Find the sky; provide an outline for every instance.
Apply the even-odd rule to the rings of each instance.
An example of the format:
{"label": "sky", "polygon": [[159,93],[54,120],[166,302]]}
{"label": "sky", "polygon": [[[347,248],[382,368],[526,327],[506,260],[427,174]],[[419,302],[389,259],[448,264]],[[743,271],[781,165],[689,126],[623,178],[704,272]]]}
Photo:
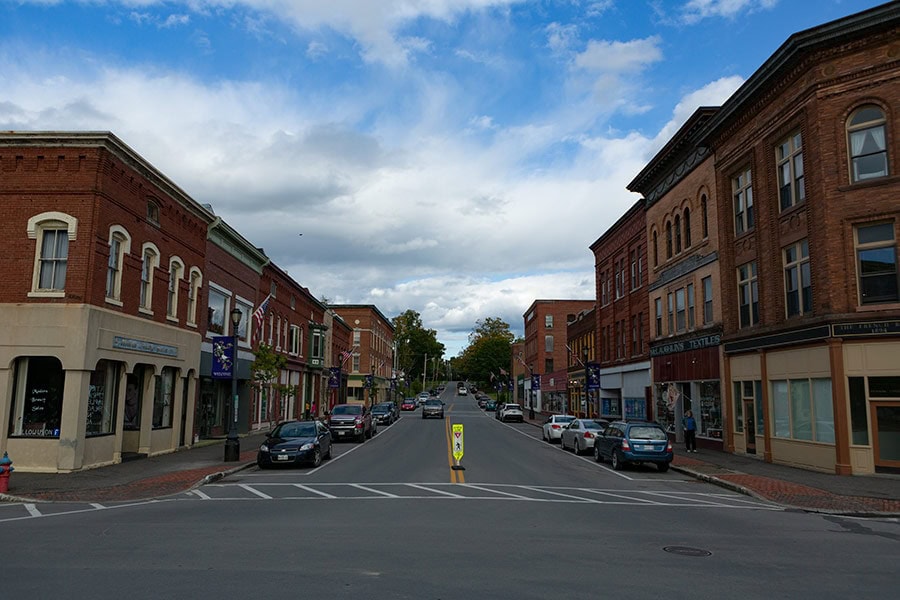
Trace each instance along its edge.
{"label": "sky", "polygon": [[883,3],[871,0],[530,0],[0,0],[0,130],[111,131],[201,204],[206,204],[323,302],[376,305],[388,319],[412,308],[453,357],[464,348],[479,319],[502,318],[516,335],[523,335],[523,314],[536,299],[595,299],[593,256],[589,248],[639,197],[625,188],[698,106],[720,105],[794,33]]}

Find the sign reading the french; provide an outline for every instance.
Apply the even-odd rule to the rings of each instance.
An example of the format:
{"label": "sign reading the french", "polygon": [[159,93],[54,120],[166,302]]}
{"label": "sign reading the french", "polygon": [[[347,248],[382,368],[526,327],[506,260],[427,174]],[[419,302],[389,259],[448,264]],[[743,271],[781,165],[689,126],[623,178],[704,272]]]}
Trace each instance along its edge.
{"label": "sign reading the french", "polygon": [[460,461],[464,453],[463,430],[463,424],[452,424],[452,431],[453,456],[457,463]]}

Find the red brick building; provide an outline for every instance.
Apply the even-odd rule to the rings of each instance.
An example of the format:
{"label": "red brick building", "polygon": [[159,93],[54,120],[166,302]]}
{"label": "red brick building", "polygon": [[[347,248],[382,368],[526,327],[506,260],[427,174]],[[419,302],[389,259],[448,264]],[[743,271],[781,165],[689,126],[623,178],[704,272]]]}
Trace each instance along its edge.
{"label": "red brick building", "polygon": [[601,416],[608,418],[654,419],[650,399],[649,325],[647,291],[647,225],[644,201],[637,202],[598,239],[589,247],[594,254],[597,303],[596,316],[597,350],[600,373],[599,403]]}
{"label": "red brick building", "polygon": [[0,235],[4,250],[0,255],[0,331],[0,444],[13,456],[17,470],[65,472],[120,462],[124,455],[151,455],[168,452],[191,443],[205,301],[202,293],[207,229],[215,217],[111,133],[8,132],[0,134]]}
{"label": "red brick building", "polygon": [[330,307],[352,330],[351,346],[352,356],[348,363],[347,401],[371,405],[376,402],[388,400],[393,373],[395,352],[393,335],[395,330],[393,324],[375,305],[331,305]]}
{"label": "red brick building", "polygon": [[568,404],[558,411],[564,414],[576,414],[580,416],[599,417],[601,413],[598,391],[586,383],[590,380],[589,369],[600,366],[596,363],[596,308],[577,313],[567,324],[567,345],[570,350],[566,367],[567,373],[567,392]]}
{"label": "red brick building", "polygon": [[715,151],[722,272],[724,379],[730,451],[760,455],[768,460],[845,474],[900,469],[900,449],[896,432],[900,417],[900,282],[898,250],[900,235],[900,186],[898,154],[900,79],[900,3],[891,3],[793,35],[731,97],[708,124],[706,137]]}

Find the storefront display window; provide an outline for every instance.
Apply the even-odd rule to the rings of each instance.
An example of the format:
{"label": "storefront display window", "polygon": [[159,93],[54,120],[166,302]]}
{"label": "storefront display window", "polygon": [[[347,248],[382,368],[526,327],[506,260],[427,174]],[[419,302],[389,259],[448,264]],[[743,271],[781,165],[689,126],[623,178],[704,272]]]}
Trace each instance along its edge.
{"label": "storefront display window", "polygon": [[621,403],[619,398],[602,398],[602,404],[601,415],[602,417],[621,418],[622,414]]}
{"label": "storefront display window", "polygon": [[781,438],[829,443],[834,443],[834,428],[832,386],[830,379],[772,380],[772,411],[775,420],[773,436]]}
{"label": "storefront display window", "polygon": [[646,407],[646,403],[644,398],[624,398],[625,419],[643,420],[647,420]]}
{"label": "storefront display window", "polygon": [[161,375],[157,376],[156,387],[153,410],[153,429],[167,428],[172,426],[172,417],[175,377],[175,368],[167,367],[162,369]]}
{"label": "storefront display window", "polygon": [[698,435],[716,439],[723,439],[720,381],[700,381],[699,388],[700,406],[698,428]]}
{"label": "storefront display window", "polygon": [[86,422],[86,437],[113,433],[115,424],[115,408],[118,395],[119,373],[119,363],[104,360],[100,360],[91,375],[88,394],[88,404]]}
{"label": "storefront display window", "polygon": [[850,413],[850,418],[852,434],[852,444],[857,445],[869,445],[868,424],[868,411],[865,387],[865,379],[862,377],[848,377],[849,385]]}
{"label": "storefront display window", "polygon": [[59,438],[65,375],[59,360],[52,357],[28,357],[18,359],[15,364],[15,378],[12,413],[9,435],[14,436],[49,438]]}

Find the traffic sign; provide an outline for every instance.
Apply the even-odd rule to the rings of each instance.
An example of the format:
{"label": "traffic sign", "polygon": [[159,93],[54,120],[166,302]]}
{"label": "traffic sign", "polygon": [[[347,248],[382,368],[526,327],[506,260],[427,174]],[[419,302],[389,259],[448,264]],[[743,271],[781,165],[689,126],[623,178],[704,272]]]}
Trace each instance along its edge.
{"label": "traffic sign", "polygon": [[464,453],[463,424],[452,424],[452,444],[453,456],[458,465]]}

